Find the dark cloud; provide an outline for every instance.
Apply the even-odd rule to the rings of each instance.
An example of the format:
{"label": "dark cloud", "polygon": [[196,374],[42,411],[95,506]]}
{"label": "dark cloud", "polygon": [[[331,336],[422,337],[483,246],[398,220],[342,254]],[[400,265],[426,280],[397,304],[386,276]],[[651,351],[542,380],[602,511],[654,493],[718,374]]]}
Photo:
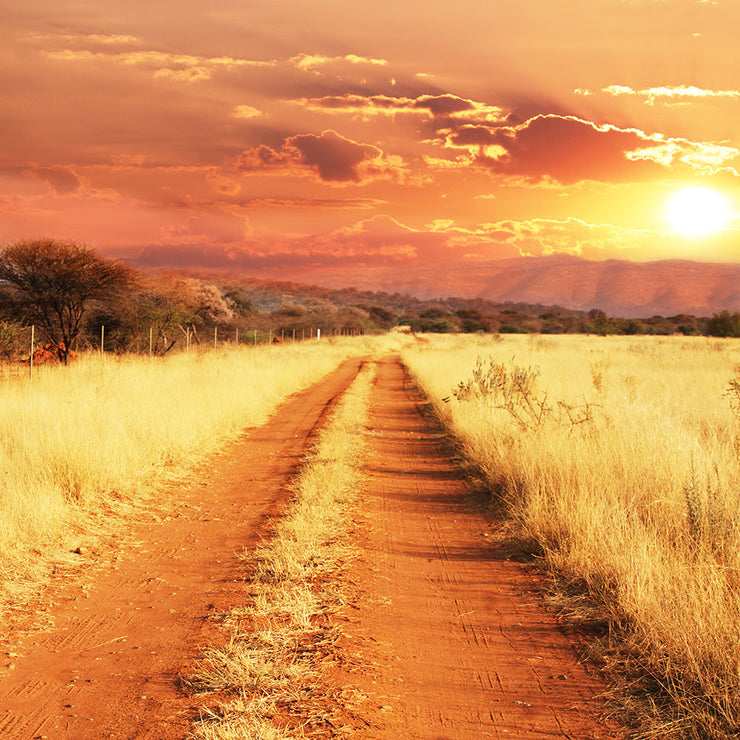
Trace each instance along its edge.
{"label": "dark cloud", "polygon": [[342,95],[329,95],[321,97],[304,98],[299,101],[309,108],[331,111],[357,113],[380,113],[415,112],[430,116],[435,119],[458,118],[468,115],[499,119],[503,113],[500,108],[450,94],[428,95],[420,95],[416,97],[402,97],[379,94],[373,95],[347,93]]}
{"label": "dark cloud", "polygon": [[456,146],[464,147],[473,146],[490,146],[499,143],[499,134],[493,129],[489,127],[480,125],[465,125],[456,129],[450,136],[449,141]]}
{"label": "dark cloud", "polygon": [[375,146],[362,144],[342,136],[333,130],[328,130],[318,134],[299,134],[286,138],[281,147],[277,149],[263,145],[242,152],[237,163],[238,168],[246,172],[305,170],[314,172],[322,181],[339,183],[360,182],[366,178],[383,176],[392,170],[394,165],[382,163],[383,152]]}
{"label": "dark cloud", "polygon": [[504,159],[488,162],[495,169],[502,169],[508,173],[533,177],[550,176],[566,184],[587,179],[604,180],[623,180],[643,173],[654,172],[656,167],[655,163],[630,161],[625,154],[646,145],[646,138],[634,130],[622,130],[611,127],[599,127],[592,123],[575,118],[546,115],[533,118],[517,128],[502,128],[495,132],[495,143],[503,146],[507,153]]}
{"label": "dark cloud", "polygon": [[422,96],[416,99],[413,106],[418,109],[425,109],[431,112],[435,116],[449,116],[453,114],[474,110],[475,106],[473,102],[456,96],[447,94],[448,95],[430,96]]}
{"label": "dark cloud", "polygon": [[618,182],[638,181],[670,171],[688,174],[699,171],[706,174],[719,172],[738,155],[738,151],[728,146],[648,134],[637,129],[598,124],[572,116],[548,114],[535,116],[518,125],[504,125],[483,122],[475,124],[450,121],[447,128],[438,130],[433,140],[448,148],[468,150],[469,163],[493,172],[536,180],[549,178],[564,184],[587,180]]}
{"label": "dark cloud", "polygon": [[301,154],[304,163],[317,171],[321,179],[327,181],[351,181],[358,182],[361,178],[357,168],[363,161],[375,159],[382,155],[382,151],[373,146],[360,144],[341,136],[331,129],[318,136],[311,134],[294,136],[288,139],[286,143],[290,147],[295,147]]}
{"label": "dark cloud", "polygon": [[62,166],[53,166],[49,167],[35,167],[30,170],[32,174],[48,183],[55,192],[61,195],[73,192],[79,189],[81,184],[79,179],[75,173],[71,168]]}

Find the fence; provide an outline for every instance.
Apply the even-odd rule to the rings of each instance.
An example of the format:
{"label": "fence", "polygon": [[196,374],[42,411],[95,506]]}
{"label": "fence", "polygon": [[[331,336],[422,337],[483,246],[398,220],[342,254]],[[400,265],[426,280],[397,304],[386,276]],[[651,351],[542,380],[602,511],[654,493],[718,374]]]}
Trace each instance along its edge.
{"label": "fence", "polygon": [[[228,333],[214,326],[212,341],[203,342],[198,337],[197,332],[189,327],[181,327],[185,341],[178,351],[188,353],[197,345],[197,351],[207,351],[209,347],[240,346],[252,346],[304,342],[308,340],[319,341],[323,338],[342,336],[361,336],[365,331],[356,328],[332,329],[327,330],[320,327],[273,331],[253,329],[245,330],[237,328]],[[20,330],[13,343],[2,349],[5,359],[0,359],[0,382],[31,377],[38,372],[58,364],[57,350],[53,347],[46,349],[49,345],[40,341],[35,326]],[[110,339],[103,324],[97,340],[88,337],[82,351],[99,353],[102,359],[109,350]],[[163,351],[156,346],[154,327],[150,327],[148,334],[148,353],[150,357],[167,353],[175,344]],[[130,354],[146,354],[146,349],[140,347]]]}

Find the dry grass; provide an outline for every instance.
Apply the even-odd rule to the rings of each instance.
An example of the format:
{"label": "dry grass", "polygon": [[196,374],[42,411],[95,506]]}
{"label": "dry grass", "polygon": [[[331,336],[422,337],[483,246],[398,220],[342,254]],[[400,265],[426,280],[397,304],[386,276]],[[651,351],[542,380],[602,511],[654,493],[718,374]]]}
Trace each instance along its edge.
{"label": "dry grass", "polygon": [[228,614],[232,634],[226,646],[206,651],[199,670],[185,683],[197,693],[217,692],[229,699],[219,708],[207,710],[190,737],[194,740],[241,740],[246,737],[274,740],[305,737],[332,738],[347,735],[347,720],[360,698],[353,690],[336,688],[325,676],[327,669],[343,659],[338,645],[341,633],[330,617],[345,604],[348,588],[342,577],[344,564],[352,558],[353,550],[347,542],[348,517],[358,485],[366,410],[372,376],[368,365],[346,393],[304,465],[296,483],[293,503],[287,514],[278,522],[270,539],[244,557],[251,572],[250,590],[255,594],[252,602]]}
{"label": "dry grass", "polygon": [[161,484],[185,474],[207,455],[248,426],[262,424],[284,397],[318,380],[348,355],[367,352],[366,342],[348,339],[292,345],[219,349],[211,352],[183,354],[160,359],[86,356],[70,367],[45,368],[30,381],[25,377],[0,384],[0,609],[26,592],[72,549],[87,542],[100,529],[163,488]]}
{"label": "dry grass", "polygon": [[515,534],[541,556],[567,592],[580,596],[581,615],[601,618],[610,627],[601,639],[600,657],[619,663],[633,696],[641,697],[629,707],[636,726],[635,737],[701,739],[737,737],[740,727],[740,420],[731,379],[739,379],[740,343],[697,338],[512,337],[502,340],[478,337],[445,337],[404,351],[404,359],[459,440],[465,454],[481,471],[509,514]]}

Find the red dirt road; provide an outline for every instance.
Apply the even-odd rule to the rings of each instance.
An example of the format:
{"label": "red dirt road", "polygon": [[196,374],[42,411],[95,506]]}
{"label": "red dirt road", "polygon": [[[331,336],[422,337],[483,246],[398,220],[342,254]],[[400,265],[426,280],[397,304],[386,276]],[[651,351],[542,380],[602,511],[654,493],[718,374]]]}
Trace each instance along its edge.
{"label": "red dirt road", "polygon": [[536,581],[524,565],[508,559],[506,550],[491,537],[490,517],[483,514],[482,503],[452,464],[438,428],[423,412],[423,405],[398,361],[380,361],[368,425],[371,431],[366,487],[361,494],[362,555],[352,579],[363,585],[365,597],[346,631],[360,637],[357,648],[378,664],[361,686],[381,709],[373,719],[377,727],[368,733],[375,740],[481,740],[485,738],[567,738],[571,740],[620,737],[619,733],[598,723],[604,682],[579,663],[572,644],[538,598]]}
{"label": "red dirt road", "polygon": [[[572,644],[537,596],[537,582],[525,566],[512,560],[490,534],[490,519],[450,459],[440,431],[423,412],[423,404],[397,359],[382,359],[371,401],[369,448],[357,530],[362,555],[350,570],[360,593],[349,621],[342,624],[353,669],[343,678],[368,693],[369,729],[358,730],[357,736],[374,740],[480,740],[484,738],[563,738],[579,740],[621,737],[598,723],[603,682],[578,662]],[[54,628],[25,638],[18,650],[15,669],[0,681],[0,737],[4,740],[132,740],[184,740],[200,703],[181,692],[177,680],[214,636],[213,616],[247,601],[239,552],[255,545],[267,522],[288,501],[288,484],[327,410],[351,383],[363,361],[354,358],[317,385],[287,401],[264,427],[247,432],[197,476],[208,483],[173,493],[178,516],[169,520],[143,522],[136,530],[137,547],[130,547],[112,568],[96,567],[94,584],[54,594]]]}
{"label": "red dirt road", "polygon": [[242,601],[243,574],[236,555],[255,543],[266,518],[288,500],[288,484],[325,413],[356,376],[362,361],[353,358],[318,384],[288,400],[264,427],[249,431],[213,462],[199,478],[208,479],[207,485],[172,493],[178,502],[178,516],[167,521],[143,523],[135,534],[139,544],[121,556],[114,571],[101,569],[89,589],[76,588],[54,595],[54,629],[28,637],[19,647],[15,670],[0,681],[0,737],[4,740],[88,740],[144,738],[150,740],[180,740],[186,736],[195,714],[193,704],[178,687],[178,675],[198,656],[198,648],[208,640],[209,616]]}

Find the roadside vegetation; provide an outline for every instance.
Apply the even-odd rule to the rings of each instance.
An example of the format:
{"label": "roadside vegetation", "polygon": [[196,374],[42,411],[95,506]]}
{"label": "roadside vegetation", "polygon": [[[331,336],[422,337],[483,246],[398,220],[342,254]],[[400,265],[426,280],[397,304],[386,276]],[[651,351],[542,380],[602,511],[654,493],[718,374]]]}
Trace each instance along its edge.
{"label": "roadside vegetation", "polygon": [[206,456],[247,427],[261,424],[284,397],[313,383],[350,355],[368,351],[364,341],[340,338],[278,346],[235,347],[155,358],[130,356],[101,358],[97,353],[85,354],[67,368],[58,364],[34,375],[0,383],[0,610],[4,611],[62,562],[75,561],[74,549],[87,548],[97,533],[131,513],[153,496],[161,496],[168,482],[180,480]]}
{"label": "roadside vegetation", "polygon": [[230,633],[224,646],[206,649],[197,672],[185,680],[187,686],[208,701],[208,694],[215,694],[221,703],[202,710],[203,717],[191,735],[192,740],[240,740],[247,737],[274,740],[301,737],[324,738],[344,737],[362,703],[362,696],[348,687],[336,687],[327,674],[344,660],[340,643],[341,631],[332,617],[345,606],[352,593],[342,574],[354,551],[349,539],[352,506],[358,489],[368,401],[374,366],[367,365],[346,393],[307,458],[295,483],[293,504],[276,525],[269,538],[253,552],[242,555],[248,572],[250,600],[223,617]]}
{"label": "roadside vegetation", "polygon": [[633,737],[703,740],[736,737],[740,720],[740,346],[737,342],[702,338],[548,337],[469,338],[435,337],[404,350],[403,357],[442,418],[507,515],[511,536],[530,549],[553,574],[561,602],[572,617],[594,631],[593,655],[622,680],[622,707],[635,729]]}

